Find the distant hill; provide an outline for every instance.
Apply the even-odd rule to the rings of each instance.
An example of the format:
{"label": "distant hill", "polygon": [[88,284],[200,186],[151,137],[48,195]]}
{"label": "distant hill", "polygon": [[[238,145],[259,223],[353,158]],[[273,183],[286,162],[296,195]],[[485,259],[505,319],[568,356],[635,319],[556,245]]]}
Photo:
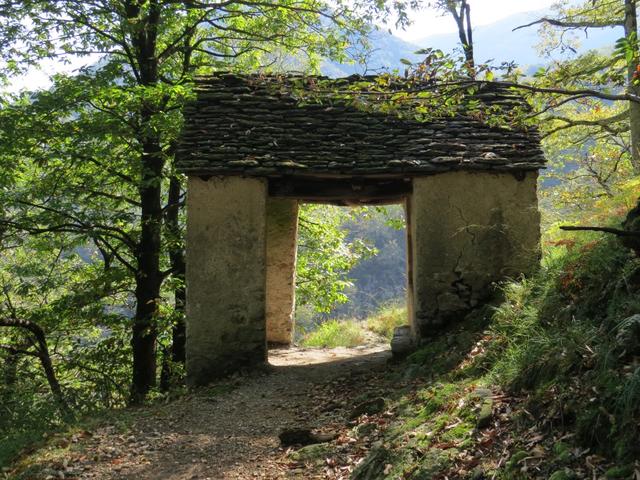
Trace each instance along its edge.
{"label": "distant hill", "polygon": [[[537,25],[515,31],[512,30],[517,27],[528,24],[548,14],[546,10],[540,10],[513,15],[491,24],[474,28],[474,44],[477,61],[482,62],[492,59],[496,62],[514,61],[521,66],[526,66],[547,63],[546,59],[536,50],[536,46],[539,42]],[[579,39],[581,52],[613,45],[617,39],[623,35],[622,27],[613,29],[590,30],[587,37],[583,32],[575,32]],[[458,40],[456,33],[442,35],[426,36],[416,42],[421,48],[432,47],[448,51],[456,47]]]}
{"label": "distant hill", "polygon": [[[514,31],[516,27],[530,23],[549,13],[544,10],[513,15],[492,24],[474,27],[474,43],[477,61],[484,62],[491,60],[495,63],[514,61],[521,67],[539,66],[549,62],[535,49],[539,41],[537,26]],[[457,34],[428,35],[413,43],[405,41],[386,32],[376,30],[369,39],[374,48],[366,66],[356,64],[346,65],[333,62],[325,62],[322,67],[323,74],[335,77],[357,74],[397,70],[403,73],[405,66],[401,63],[400,58],[415,60],[420,58],[413,53],[421,48],[432,47],[448,52],[458,47]],[[623,35],[622,28],[590,30],[587,36],[582,32],[575,32],[580,41],[579,51],[609,47]]]}
{"label": "distant hill", "polygon": [[[371,74],[385,72],[390,72],[396,70],[403,72],[406,67],[400,60],[403,58],[414,61],[419,60],[419,56],[414,53],[421,48],[417,45],[403,40],[385,31],[379,30],[371,33],[369,37],[369,41],[372,47],[365,64],[351,63],[353,64],[342,64],[326,61],[322,64],[321,69],[323,74],[331,77],[339,77],[348,76],[354,74]],[[352,51],[351,56],[356,57],[358,52]]]}

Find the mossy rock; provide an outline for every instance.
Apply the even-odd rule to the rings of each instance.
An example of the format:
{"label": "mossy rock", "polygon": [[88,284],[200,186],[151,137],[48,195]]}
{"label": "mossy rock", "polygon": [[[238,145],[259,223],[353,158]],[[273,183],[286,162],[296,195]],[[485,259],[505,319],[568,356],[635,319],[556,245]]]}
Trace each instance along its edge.
{"label": "mossy rock", "polygon": [[390,451],[383,447],[375,447],[370,451],[368,455],[356,468],[352,473],[351,480],[379,480],[385,478],[384,471],[387,464],[392,462],[392,455]]}
{"label": "mossy rock", "polygon": [[289,454],[289,458],[294,461],[301,462],[311,462],[319,460],[323,460],[334,452],[334,446],[329,443],[320,443],[303,447]]}
{"label": "mossy rock", "polygon": [[550,477],[549,476],[549,480],[576,480],[577,478],[576,474],[570,470],[568,469],[564,469],[562,470],[558,470],[552,473]]}
{"label": "mossy rock", "polygon": [[373,423],[364,423],[360,424],[353,429],[354,434],[357,438],[361,438],[366,437],[370,435],[377,430],[377,426]]}
{"label": "mossy rock", "polygon": [[477,420],[476,425],[478,429],[483,429],[489,427],[493,418],[493,400],[490,398],[486,398],[482,403],[478,416]]}
{"label": "mossy rock", "polygon": [[351,419],[355,419],[364,414],[369,415],[374,415],[380,413],[384,410],[385,406],[385,401],[383,397],[378,397],[373,399],[365,401],[359,404],[354,408],[349,417]]}
{"label": "mossy rock", "polygon": [[442,435],[442,440],[446,442],[449,441],[458,441],[469,438],[474,429],[473,425],[465,422],[464,422],[446,431]]}
{"label": "mossy rock", "polygon": [[456,456],[458,452],[456,449],[442,450],[433,448],[426,452],[420,460],[419,466],[411,478],[420,479],[429,479],[441,473],[450,467],[452,463],[452,459]]}
{"label": "mossy rock", "polygon": [[570,461],[572,457],[571,449],[566,443],[562,442],[556,442],[553,447],[553,451],[555,455],[555,461],[562,463],[566,463]]}
{"label": "mossy rock", "polygon": [[605,477],[608,479],[623,479],[630,478],[634,474],[634,470],[632,466],[627,465],[625,466],[615,466],[608,469],[605,473]]}
{"label": "mossy rock", "polygon": [[521,450],[514,453],[510,458],[506,464],[507,470],[515,470],[519,468],[522,460],[530,456],[529,452]]}

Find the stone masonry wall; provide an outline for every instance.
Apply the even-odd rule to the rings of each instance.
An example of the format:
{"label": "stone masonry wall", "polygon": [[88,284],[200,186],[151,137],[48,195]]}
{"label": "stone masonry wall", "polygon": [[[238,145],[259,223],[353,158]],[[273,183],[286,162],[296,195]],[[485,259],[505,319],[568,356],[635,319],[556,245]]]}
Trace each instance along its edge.
{"label": "stone masonry wall", "polygon": [[267,276],[266,318],[267,340],[269,344],[288,345],[293,341],[294,325],[295,293],[295,274],[297,247],[298,204],[296,200],[273,198],[268,198],[267,203]]}
{"label": "stone masonry wall", "polygon": [[267,354],[265,325],[266,237],[265,219],[267,188],[265,180],[233,177],[223,179],[214,177],[207,181],[190,176],[188,185],[187,214],[187,362],[187,382],[191,385],[205,384],[222,375],[247,367],[265,363]]}
{"label": "stone masonry wall", "polygon": [[494,293],[494,282],[534,271],[539,264],[540,216],[537,203],[537,172],[529,172],[520,180],[511,174],[454,172],[434,176],[413,178],[413,195],[409,201],[409,233],[412,249],[412,278],[414,289],[412,300],[412,324],[414,335],[422,338],[432,335],[447,322],[458,319]]}

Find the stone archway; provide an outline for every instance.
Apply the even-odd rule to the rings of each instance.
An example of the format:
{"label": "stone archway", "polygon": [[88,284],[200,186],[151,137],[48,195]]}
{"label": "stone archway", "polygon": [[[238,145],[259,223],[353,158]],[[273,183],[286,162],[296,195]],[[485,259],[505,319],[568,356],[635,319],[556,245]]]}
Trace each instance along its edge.
{"label": "stone archway", "polygon": [[[386,115],[363,112],[347,107],[300,106],[286,91],[275,96],[271,78],[221,76],[201,80],[198,99],[186,112],[186,125],[179,154],[181,170],[189,176],[187,207],[187,372],[189,384],[204,384],[221,375],[267,362],[267,341],[283,344],[291,342],[298,202],[308,201],[349,205],[403,202],[407,211],[409,315],[413,338],[423,339],[436,334],[443,325],[464,315],[492,296],[494,282],[535,270],[539,256],[540,220],[537,205],[537,170],[545,164],[536,133],[498,129],[465,117],[422,123],[402,120]],[[223,109],[227,116],[209,116]]]}

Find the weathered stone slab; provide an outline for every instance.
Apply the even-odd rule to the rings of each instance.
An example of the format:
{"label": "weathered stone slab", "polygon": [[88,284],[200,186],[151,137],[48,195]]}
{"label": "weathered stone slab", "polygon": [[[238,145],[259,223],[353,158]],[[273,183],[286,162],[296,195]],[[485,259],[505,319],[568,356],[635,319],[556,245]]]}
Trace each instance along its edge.
{"label": "weathered stone slab", "polygon": [[[545,161],[540,146],[540,138],[535,128],[519,129],[491,126],[462,111],[455,117],[434,118],[427,122],[416,122],[411,114],[401,118],[383,108],[359,108],[327,89],[322,93],[313,87],[320,82],[329,82],[339,91],[343,85],[357,89],[358,82],[375,78],[352,77],[330,80],[323,77],[270,76],[258,75],[235,76],[233,80],[223,74],[196,79],[197,99],[185,107],[185,123],[177,153],[178,169],[184,173],[196,174],[264,176],[274,174],[288,174],[292,170],[303,170],[308,174],[339,173],[346,174],[402,174],[407,171],[403,159],[411,159],[411,173],[427,176],[435,170],[525,170],[543,168]],[[487,83],[480,86],[475,98],[488,106],[499,105],[507,110],[521,104],[521,99],[498,84]],[[400,80],[388,86],[389,92],[398,91],[429,89],[428,85],[407,84]],[[300,101],[301,88],[319,100]],[[264,169],[267,156],[275,163]],[[368,102],[383,101],[368,95]],[[214,157],[225,154],[221,162]],[[202,158],[211,159],[203,164]]]}

